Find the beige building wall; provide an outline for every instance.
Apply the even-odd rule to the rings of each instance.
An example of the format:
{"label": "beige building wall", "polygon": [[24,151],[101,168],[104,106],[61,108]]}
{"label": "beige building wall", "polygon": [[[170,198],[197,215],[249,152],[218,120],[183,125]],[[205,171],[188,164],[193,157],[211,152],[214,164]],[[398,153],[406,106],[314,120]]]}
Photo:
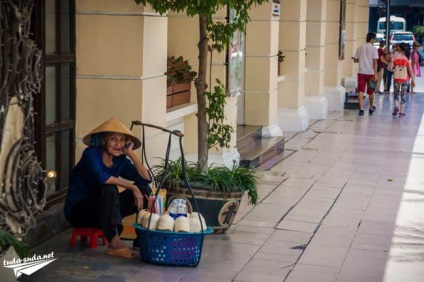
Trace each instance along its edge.
{"label": "beige building wall", "polygon": [[[166,78],[164,74],[166,70],[167,18],[159,15],[150,9],[138,5],[132,0],[76,0],[76,90],[77,94],[76,105],[76,162],[85,147],[81,139],[94,128],[106,120],[115,117],[130,127],[132,119],[161,126],[166,126]],[[153,144],[147,151],[148,157],[162,155],[165,149],[165,139],[158,131],[146,130],[146,145]],[[134,127],[134,133],[141,138],[141,127]]]}
{"label": "beige building wall", "polygon": [[339,36],[340,14],[340,7],[341,3],[340,0],[327,0],[326,30],[325,37],[326,46],[325,51],[325,64],[326,66],[324,78],[324,93],[328,102],[328,111],[341,111],[344,109],[345,89],[341,84],[341,62],[339,59]]}
{"label": "beige building wall", "polygon": [[355,64],[351,58],[355,53],[358,46],[357,38],[358,32],[357,33],[358,26],[357,17],[359,9],[358,8],[358,0],[347,0],[346,7],[346,26],[345,49],[345,58],[342,62],[342,85],[345,87],[346,91],[350,91],[356,87],[357,81],[357,72],[358,64]]}
{"label": "beige building wall", "polygon": [[278,83],[278,123],[283,130],[296,131],[302,131],[307,129],[309,116],[307,111],[304,105],[305,101],[305,89],[306,43],[307,24],[306,20],[307,16],[307,0],[283,0],[281,4],[280,31],[279,36],[279,45],[285,56],[284,62],[282,67],[285,78]]}
{"label": "beige building wall", "polygon": [[[251,21],[247,24],[246,35],[246,55],[244,104],[244,120],[246,125],[262,126],[262,137],[282,136],[282,132],[277,122],[277,100],[278,96],[277,87],[278,65],[278,36],[279,32],[278,15],[272,16],[272,3],[264,3],[263,5],[253,8],[250,12]],[[239,108],[243,106],[239,104]]]}
{"label": "beige building wall", "polygon": [[[354,13],[355,18],[356,36],[355,35],[356,41],[356,45],[353,51],[353,56],[355,53],[357,48],[366,43],[366,37],[367,33],[373,31],[373,30],[369,31],[368,29],[369,17],[369,4],[368,0],[357,0],[356,3],[356,13]],[[359,66],[358,64],[353,64],[353,72],[356,77],[356,73],[357,74]]]}

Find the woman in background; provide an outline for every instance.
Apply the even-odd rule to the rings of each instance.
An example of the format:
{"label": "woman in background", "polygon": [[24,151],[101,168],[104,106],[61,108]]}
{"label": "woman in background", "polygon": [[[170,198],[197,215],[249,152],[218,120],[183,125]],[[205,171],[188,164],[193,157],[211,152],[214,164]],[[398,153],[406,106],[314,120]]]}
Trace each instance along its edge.
{"label": "woman in background", "polygon": [[[420,62],[420,55],[418,52],[418,51],[420,44],[418,41],[414,41],[413,46],[413,50],[411,56],[411,65],[414,76],[419,77],[421,77]],[[411,84],[411,93],[414,93],[414,88]]]}
{"label": "woman in background", "polygon": [[384,69],[383,79],[384,81],[384,94],[390,94],[390,92],[392,77],[393,73],[388,69],[391,58],[391,54],[389,48],[385,46],[384,51],[385,55],[385,59],[387,63],[386,67]]}

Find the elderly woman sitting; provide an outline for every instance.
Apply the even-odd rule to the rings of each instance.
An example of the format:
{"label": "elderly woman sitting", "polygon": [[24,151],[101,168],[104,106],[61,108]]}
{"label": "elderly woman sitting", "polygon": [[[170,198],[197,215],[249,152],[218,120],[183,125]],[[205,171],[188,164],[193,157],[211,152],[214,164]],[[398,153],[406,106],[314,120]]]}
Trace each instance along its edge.
{"label": "elderly woman sitting", "polygon": [[[151,190],[148,184],[152,181],[151,175],[133,151],[141,146],[141,142],[129,129],[116,119],[110,119],[96,128],[83,138],[83,142],[90,147],[85,149],[80,160],[73,170],[71,175],[69,187],[64,209],[66,218],[73,227],[97,227],[101,228],[109,243],[107,254],[124,258],[137,258],[136,254],[123,244],[119,237],[123,230],[122,218],[135,213],[142,208],[144,199],[143,194],[150,194]],[[119,193],[118,186],[126,188],[123,192]]]}

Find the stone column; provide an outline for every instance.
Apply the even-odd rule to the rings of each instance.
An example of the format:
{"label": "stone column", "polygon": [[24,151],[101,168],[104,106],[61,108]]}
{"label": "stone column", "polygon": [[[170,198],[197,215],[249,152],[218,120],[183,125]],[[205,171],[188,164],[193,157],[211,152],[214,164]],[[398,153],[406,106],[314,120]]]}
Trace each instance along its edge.
{"label": "stone column", "polygon": [[[103,122],[114,116],[129,127],[132,120],[136,120],[161,126],[166,125],[166,78],[164,74],[166,70],[167,48],[167,18],[156,13],[152,9],[138,5],[132,0],[112,0],[105,3],[101,0],[76,1],[76,58],[76,92],[78,93],[76,101],[76,161],[85,147],[81,141],[84,135]],[[163,156],[165,151],[166,138],[159,138],[158,132],[148,131],[147,138],[148,156]],[[140,127],[134,127],[135,134],[141,137]]]}
{"label": "stone column", "polygon": [[326,30],[325,35],[325,40],[326,44],[325,51],[325,64],[326,66],[324,78],[324,92],[328,102],[328,111],[341,111],[344,109],[345,89],[341,84],[341,62],[339,59],[339,36],[340,14],[340,0],[327,0]]}
{"label": "stone column", "polygon": [[302,131],[307,130],[309,115],[304,105],[305,85],[306,27],[307,0],[285,0],[281,2],[281,16],[280,23],[279,46],[285,56],[284,61],[282,65],[282,69],[285,79],[279,82],[278,89],[278,121],[280,126],[283,130],[296,131]]}
{"label": "stone column", "polygon": [[248,23],[246,33],[246,41],[245,96],[245,124],[250,125],[263,126],[262,135],[264,137],[282,136],[282,131],[277,122],[277,83],[278,61],[277,55],[278,51],[278,36],[279,30],[278,17],[272,17],[272,3],[264,3],[264,4],[254,8],[250,12],[251,22]]}
{"label": "stone column", "polygon": [[[355,32],[354,42],[357,44],[354,47],[352,56],[355,53],[357,48],[362,45],[366,43],[366,36],[368,32],[371,32],[368,30],[369,16],[369,4],[368,0],[357,0],[356,7],[355,20],[354,24],[356,33]],[[359,66],[358,64],[353,64],[353,74],[356,76]]]}
{"label": "stone column", "polygon": [[342,62],[342,83],[346,90],[346,91],[350,91],[356,87],[357,79],[357,70],[358,64],[355,64],[351,58],[355,53],[358,46],[357,41],[357,25],[358,5],[356,0],[346,0],[346,23],[345,46],[345,58]]}
{"label": "stone column", "polygon": [[327,0],[307,0],[307,15],[306,50],[306,59],[305,102],[305,106],[309,114],[309,118],[314,119],[327,119],[327,100],[324,95],[325,44],[325,37],[326,25],[325,21],[327,4]]}

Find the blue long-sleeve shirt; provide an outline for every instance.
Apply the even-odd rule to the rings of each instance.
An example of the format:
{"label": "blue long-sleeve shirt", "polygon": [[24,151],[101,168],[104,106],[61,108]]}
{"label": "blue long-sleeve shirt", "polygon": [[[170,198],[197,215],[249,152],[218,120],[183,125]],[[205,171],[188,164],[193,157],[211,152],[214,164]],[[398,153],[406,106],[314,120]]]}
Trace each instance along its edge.
{"label": "blue long-sleeve shirt", "polygon": [[146,184],[152,182],[141,177],[135,165],[123,154],[118,157],[113,157],[113,163],[112,167],[107,167],[103,162],[102,149],[91,147],[87,147],[84,151],[80,160],[73,170],[71,175],[69,187],[64,209],[66,218],[70,216],[74,205],[83,201],[96,189],[100,189],[111,176],[117,177],[121,177],[139,184]]}

